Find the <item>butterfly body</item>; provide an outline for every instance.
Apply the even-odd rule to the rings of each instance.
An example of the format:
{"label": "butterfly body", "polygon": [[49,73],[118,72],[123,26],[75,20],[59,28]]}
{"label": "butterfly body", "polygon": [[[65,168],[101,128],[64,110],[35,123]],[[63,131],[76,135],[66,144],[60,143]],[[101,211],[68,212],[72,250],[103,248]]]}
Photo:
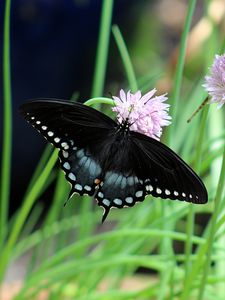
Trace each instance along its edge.
{"label": "butterfly body", "polygon": [[75,192],[81,195],[87,194],[95,197],[99,205],[105,209],[103,222],[111,207],[121,208],[125,206],[132,206],[137,202],[143,201],[148,194],[165,199],[179,200],[197,203],[207,203],[207,192],[202,181],[188,165],[168,147],[154,139],[137,132],[130,130],[130,125],[127,119],[118,124],[103,113],[79,103],[72,103],[68,101],[44,99],[26,103],[21,106],[21,112],[27,121],[34,127],[50,142],[59,149],[59,156],[62,168],[66,174],[66,178],[72,185],[70,196]]}

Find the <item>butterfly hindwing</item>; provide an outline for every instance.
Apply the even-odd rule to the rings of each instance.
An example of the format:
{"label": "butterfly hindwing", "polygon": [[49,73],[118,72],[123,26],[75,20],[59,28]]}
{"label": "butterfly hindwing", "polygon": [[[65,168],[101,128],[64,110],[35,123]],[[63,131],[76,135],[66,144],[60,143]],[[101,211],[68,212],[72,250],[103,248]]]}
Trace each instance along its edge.
{"label": "butterfly hindwing", "polygon": [[99,205],[103,207],[105,211],[103,217],[103,222],[106,217],[109,211],[112,207],[121,208],[128,206],[130,207],[135,205],[136,202],[139,202],[144,200],[146,194],[145,191],[145,186],[143,185],[143,181],[136,176],[132,174],[128,175],[121,172],[113,171],[106,172],[102,182],[97,192],[95,197]]}
{"label": "butterfly hindwing", "polygon": [[87,149],[73,147],[67,150],[60,150],[59,155],[61,166],[64,171],[66,175],[66,179],[70,182],[71,186],[71,191],[70,195],[77,193],[81,195],[88,194],[86,195],[92,196],[94,195],[96,186],[98,185],[99,179],[97,179],[101,176],[102,170],[100,166],[90,154]]}
{"label": "butterfly hindwing", "polygon": [[143,178],[147,195],[148,193],[156,197],[160,197],[165,199],[178,200],[201,204],[202,203],[206,203],[208,198],[206,189],[203,183],[196,173],[177,155],[169,148],[156,140],[136,132],[131,132],[132,138],[134,145],[133,149],[137,157],[139,168],[136,168],[137,175],[139,175]]}

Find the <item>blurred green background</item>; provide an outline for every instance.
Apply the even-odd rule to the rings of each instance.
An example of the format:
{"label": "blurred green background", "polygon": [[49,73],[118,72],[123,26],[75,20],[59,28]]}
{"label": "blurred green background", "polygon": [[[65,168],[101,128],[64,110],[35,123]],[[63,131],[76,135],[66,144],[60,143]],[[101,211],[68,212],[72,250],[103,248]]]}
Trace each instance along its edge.
{"label": "blurred green background", "polygon": [[[215,54],[224,53],[225,11],[225,0],[195,1],[162,0],[158,1],[107,0],[103,1],[79,0],[11,0],[0,2],[1,33],[0,38],[1,46],[0,52],[3,62],[0,77],[2,84],[0,114],[2,122],[0,133],[2,163],[1,182],[1,216],[0,271],[2,282],[1,294],[2,299],[149,299],[225,299],[224,235],[225,227],[223,179],[220,175],[224,142],[224,111],[208,105],[188,125],[186,121],[206,96],[202,83]],[[41,97],[69,99],[73,96],[77,101],[84,102],[93,97],[116,95],[121,88],[134,90],[136,85],[144,93],[155,87],[159,94],[168,92],[173,123],[161,139],[174,150],[196,170],[206,184],[209,195],[209,205],[195,206],[185,203],[165,201],[149,197],[142,203],[130,209],[113,210],[107,222],[101,226],[101,209],[88,197],[74,196],[67,206],[62,208],[70,189],[56,162],[57,154],[18,114],[18,108],[25,100]],[[110,115],[110,107],[102,104],[99,108]],[[11,12],[11,20],[6,6]],[[12,123],[9,117],[12,111]]]}

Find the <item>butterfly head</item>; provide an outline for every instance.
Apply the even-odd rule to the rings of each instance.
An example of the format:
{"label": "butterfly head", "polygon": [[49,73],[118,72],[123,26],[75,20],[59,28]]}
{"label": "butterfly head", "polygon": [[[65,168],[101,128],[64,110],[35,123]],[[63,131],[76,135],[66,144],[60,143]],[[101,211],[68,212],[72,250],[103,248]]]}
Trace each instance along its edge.
{"label": "butterfly head", "polygon": [[126,118],[126,119],[121,122],[121,124],[119,121],[118,127],[118,131],[123,133],[124,134],[128,134],[130,130],[130,128],[132,124],[129,123],[129,118]]}

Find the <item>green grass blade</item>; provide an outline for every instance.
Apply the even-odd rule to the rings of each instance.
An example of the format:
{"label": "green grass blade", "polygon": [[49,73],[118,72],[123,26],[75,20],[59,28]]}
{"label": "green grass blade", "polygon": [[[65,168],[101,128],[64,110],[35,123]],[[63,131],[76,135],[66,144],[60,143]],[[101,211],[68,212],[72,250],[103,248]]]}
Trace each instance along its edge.
{"label": "green grass blade", "polygon": [[[188,34],[190,30],[191,23],[196,3],[196,0],[190,0],[188,4],[186,20],[185,21],[183,32],[181,38],[180,48],[177,66],[175,76],[173,89],[171,95],[171,103],[170,112],[172,119],[173,125],[168,128],[167,132],[167,136],[166,136],[169,146],[173,145],[172,144],[172,135],[174,134],[176,126],[177,109],[181,88],[182,78],[185,60],[185,56],[187,43]],[[165,240],[162,246],[161,252],[164,253],[167,251],[167,246],[169,242]],[[164,212],[170,207],[165,204],[165,206],[163,210],[162,211]],[[173,282],[171,279],[171,290],[173,290]],[[162,282],[161,288],[164,289],[163,282],[165,282],[163,279]],[[165,274],[161,274],[162,277],[166,276]],[[163,219],[164,215],[162,212],[162,217]],[[171,242],[170,244],[170,248],[172,248]],[[171,278],[173,278],[173,274],[171,274]]]}
{"label": "green grass blade", "polygon": [[[103,93],[105,81],[106,73],[107,62],[109,49],[109,45],[111,26],[111,22],[113,9],[113,5],[114,1],[112,0],[102,0],[102,8],[100,24],[99,36],[95,63],[95,67],[91,95],[92,98],[97,97],[101,97]],[[81,208],[83,222],[82,222],[80,230],[85,233],[90,235],[96,226],[94,225],[93,220],[87,217],[88,213],[92,210],[92,205],[91,201],[82,201]],[[98,101],[91,102],[96,108],[99,107]]]}
{"label": "green grass blade", "polygon": [[138,89],[137,81],[131,60],[125,43],[121,33],[118,26],[116,25],[115,24],[112,28],[112,31],[118,48],[120,53],[125,70],[128,81],[129,86],[131,90],[133,93],[137,91]]}
{"label": "green grass blade", "polygon": [[5,2],[4,24],[3,43],[3,138],[1,170],[0,195],[0,246],[4,241],[5,236],[7,229],[9,200],[10,192],[11,161],[12,143],[12,116],[11,83],[10,50],[10,15],[11,1],[7,0]]}
{"label": "green grass blade", "polygon": [[[182,80],[183,71],[184,67],[186,50],[187,45],[187,41],[193,15],[196,4],[196,0],[190,0],[188,4],[186,20],[185,21],[184,27],[181,38],[180,48],[177,66],[176,69],[175,77],[174,81],[174,85],[170,98],[171,98],[171,102],[170,113],[171,114],[173,123],[176,124],[177,112],[178,104],[180,95]],[[175,129],[174,126],[170,126],[168,132],[169,136],[169,140],[168,141],[170,146],[172,143],[172,136]]]}
{"label": "green grass blade", "polygon": [[[185,273],[186,275],[185,280],[187,280],[187,277],[191,267],[191,263],[190,258],[192,252],[192,248],[191,235],[192,237],[194,231],[195,215],[194,205],[190,204],[189,210],[187,218],[187,240],[185,244],[185,252],[186,256],[185,265]],[[207,118],[209,107],[205,107],[205,108],[202,115],[202,119],[200,125],[199,133],[197,141],[196,153],[195,164],[195,171],[199,174],[201,163],[202,152],[204,137],[206,126]]]}
{"label": "green grass blade", "polygon": [[111,23],[113,7],[113,0],[103,0],[102,9],[100,28],[98,45],[96,59],[95,69],[94,73],[92,90],[91,95],[93,97],[101,96],[103,93],[104,85],[105,81],[105,77],[107,62],[108,54],[109,42]]}
{"label": "green grass blade", "polygon": [[11,253],[12,249],[18,238],[20,234],[25,222],[28,215],[40,191],[43,187],[53,167],[54,166],[58,156],[57,151],[55,150],[52,155],[47,164],[45,168],[40,176],[33,186],[29,193],[25,199],[23,204],[18,214],[14,224],[11,232],[10,233],[9,238],[3,250],[1,255],[0,268],[0,280],[2,280],[4,276],[5,270],[9,260]]}
{"label": "green grass blade", "polygon": [[223,160],[218,184],[214,203],[214,211],[212,217],[211,225],[210,230],[209,237],[207,241],[208,248],[207,251],[207,256],[205,260],[200,287],[198,296],[197,300],[202,300],[204,296],[204,292],[207,279],[211,263],[211,257],[213,248],[213,244],[216,232],[216,228],[217,220],[219,216],[220,212],[220,205],[222,200],[222,196],[224,191],[225,173],[225,148],[224,146]]}
{"label": "green grass blade", "polygon": [[86,101],[85,104],[86,105],[90,106],[98,104],[106,104],[113,105],[113,103],[114,103],[112,99],[103,97],[95,97],[97,98],[93,98]]}
{"label": "green grass blade", "polygon": [[33,185],[36,181],[38,177],[39,177],[47,162],[50,157],[51,153],[53,152],[53,148],[52,146],[48,144],[45,148],[38,163],[32,176],[26,191],[25,196],[31,189]]}

